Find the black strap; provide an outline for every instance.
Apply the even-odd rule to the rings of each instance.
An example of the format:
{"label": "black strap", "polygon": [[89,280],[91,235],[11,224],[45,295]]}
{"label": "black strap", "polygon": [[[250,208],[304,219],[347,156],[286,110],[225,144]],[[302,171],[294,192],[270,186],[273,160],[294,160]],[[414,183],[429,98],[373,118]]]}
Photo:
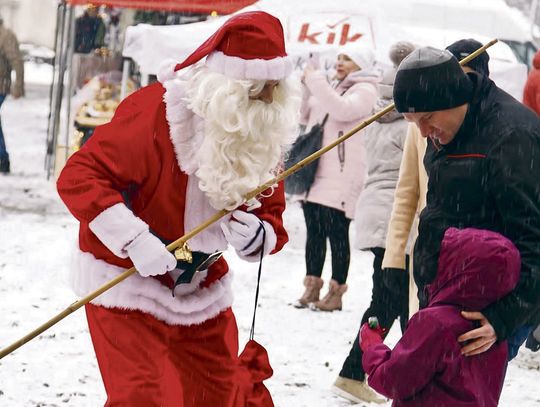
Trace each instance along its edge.
{"label": "black strap", "polygon": [[327,112],[320,124],[321,128],[323,128],[324,127],[327,120],[329,116],[329,112],[328,114]]}
{"label": "black strap", "polygon": [[266,237],[266,231],[262,222],[259,220],[260,224],[258,233],[262,230],[263,235],[261,251],[260,252],[260,258],[257,279],[257,284],[255,296],[254,310],[253,315],[252,323],[250,331],[249,339],[252,340],[254,339],[254,334],[256,314],[257,309],[259,292],[260,282],[262,271],[262,262],[264,254],[264,249]]}
{"label": "black strap", "polygon": [[[242,250],[242,252],[244,252],[252,246],[253,244],[257,239],[262,230],[264,235],[265,229],[261,222],[261,224],[259,226],[255,235],[250,241]],[[263,246],[264,244],[264,236],[263,237]]]}

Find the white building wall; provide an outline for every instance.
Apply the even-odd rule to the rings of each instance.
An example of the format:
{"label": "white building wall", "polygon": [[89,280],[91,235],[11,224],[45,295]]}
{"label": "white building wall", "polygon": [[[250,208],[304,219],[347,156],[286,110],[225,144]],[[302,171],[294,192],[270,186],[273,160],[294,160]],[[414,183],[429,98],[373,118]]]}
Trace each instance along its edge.
{"label": "white building wall", "polygon": [[57,0],[0,0],[0,14],[4,20],[4,24],[15,32],[18,38],[19,42],[25,42],[48,47],[52,49],[54,45],[54,40],[56,21]]}

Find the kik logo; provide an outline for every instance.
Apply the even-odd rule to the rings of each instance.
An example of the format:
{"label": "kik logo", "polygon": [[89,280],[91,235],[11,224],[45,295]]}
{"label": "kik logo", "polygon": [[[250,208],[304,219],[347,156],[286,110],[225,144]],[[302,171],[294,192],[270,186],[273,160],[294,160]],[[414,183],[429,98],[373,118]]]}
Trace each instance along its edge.
{"label": "kik logo", "polygon": [[324,27],[320,24],[316,24],[316,28],[313,28],[314,23],[304,23],[301,25],[298,37],[298,42],[302,43],[338,45],[343,45],[349,42],[354,42],[361,38],[364,34],[359,32],[351,33],[351,24],[345,21],[349,20],[349,17],[346,17],[332,24],[324,24]]}

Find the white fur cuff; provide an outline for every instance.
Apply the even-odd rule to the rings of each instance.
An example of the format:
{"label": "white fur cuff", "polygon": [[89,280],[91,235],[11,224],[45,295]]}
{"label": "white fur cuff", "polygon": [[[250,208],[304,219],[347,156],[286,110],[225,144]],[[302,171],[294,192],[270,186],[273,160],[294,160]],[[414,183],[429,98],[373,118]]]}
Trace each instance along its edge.
{"label": "white fur cuff", "polygon": [[140,234],[149,230],[148,225],[138,217],[122,203],[118,203],[106,209],[93,219],[89,224],[89,228],[98,238],[112,253],[121,258],[127,258],[128,254],[124,248],[135,239]]}
{"label": "white fur cuff", "polygon": [[[276,245],[277,241],[277,236],[272,225],[265,221],[262,221],[266,233],[264,245],[263,250],[263,256],[267,255],[272,251],[273,251]],[[237,252],[238,256],[242,259],[249,262],[256,262],[260,260],[260,251],[254,254],[248,255],[244,255],[238,251]]]}

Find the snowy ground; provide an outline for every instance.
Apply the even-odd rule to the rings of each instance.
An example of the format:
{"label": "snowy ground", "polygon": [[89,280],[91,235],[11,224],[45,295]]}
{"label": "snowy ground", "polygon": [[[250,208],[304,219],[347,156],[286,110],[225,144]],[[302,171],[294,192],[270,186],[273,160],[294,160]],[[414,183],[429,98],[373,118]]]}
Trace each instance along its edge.
{"label": "snowy ground", "polygon": [[[8,99],[3,106],[2,119],[12,163],[12,175],[0,177],[0,348],[6,347],[60,312],[77,299],[66,285],[68,258],[76,235],[77,225],[56,195],[54,182],[46,180],[43,168],[48,108],[48,87],[36,83],[28,85],[26,98],[18,100]],[[357,329],[360,316],[369,303],[371,286],[371,256],[355,250],[352,257],[348,294],[344,297],[344,311],[329,314],[295,309],[290,305],[302,292],[301,283],[304,275],[303,250],[305,235],[301,212],[293,203],[286,212],[286,223],[292,239],[282,253],[265,260],[261,288],[260,307],[257,314],[256,339],[267,348],[275,374],[267,383],[278,407],[300,407],[305,406],[342,407],[352,404],[333,395],[329,389],[339,371]],[[13,353],[0,360],[0,407],[52,406],[95,407],[104,404],[105,397],[88,334],[83,311],[79,310]],[[535,354],[524,348],[510,366],[500,406],[540,406],[540,352]],[[230,252],[228,256],[235,270],[235,310],[241,335],[241,347],[247,341],[251,319],[257,266],[243,263]],[[399,333],[394,329],[390,335],[389,343],[395,343]],[[328,278],[328,264],[323,277]]]}

